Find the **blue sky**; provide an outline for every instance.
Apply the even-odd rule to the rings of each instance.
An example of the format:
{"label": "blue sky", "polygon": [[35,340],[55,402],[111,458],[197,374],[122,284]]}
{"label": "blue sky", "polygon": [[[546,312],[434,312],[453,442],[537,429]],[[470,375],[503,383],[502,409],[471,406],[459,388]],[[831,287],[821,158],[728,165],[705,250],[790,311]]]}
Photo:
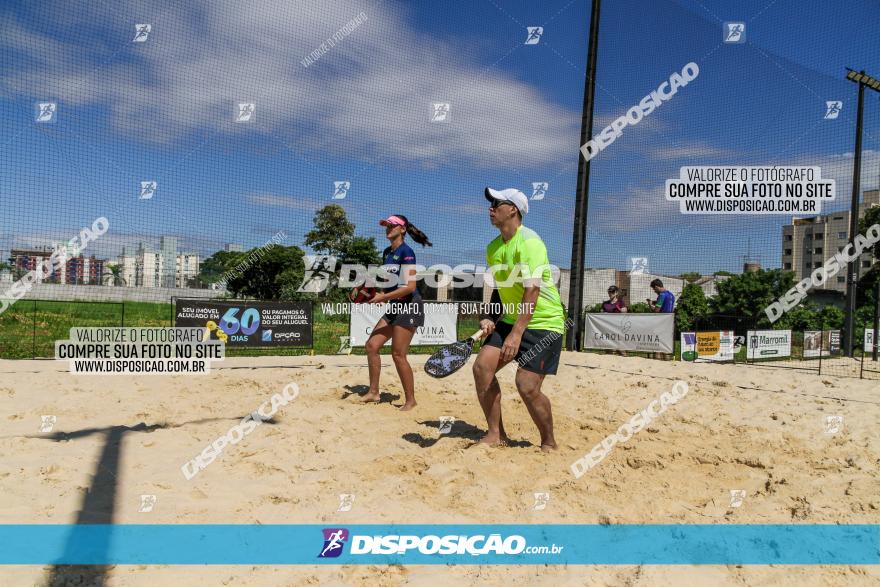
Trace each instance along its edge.
{"label": "blue sky", "polygon": [[[5,3],[0,11],[0,121],[0,250],[67,239],[102,214],[110,220],[111,231],[94,248],[105,257],[142,240],[156,245],[160,234],[178,235],[183,247],[208,255],[229,241],[259,247],[281,229],[299,246],[317,208],[332,202],[333,181],[352,181],[348,197],[341,201],[361,234],[383,240],[379,217],[403,212],[433,239],[433,249],[416,251],[423,263],[481,262],[485,244],[496,235],[487,220],[482,187],[516,187],[531,194],[531,182],[549,181],[547,198],[534,202],[525,222],[543,236],[554,264],[569,264],[589,14],[588,1],[505,2],[500,0],[405,2],[256,2],[246,6],[224,2]],[[738,270],[748,249],[768,267],[779,266],[780,228],[789,216],[683,216],[663,198],[662,185],[684,165],[821,165],[824,176],[837,179],[836,210],[849,205],[855,120],[855,85],[844,79],[846,65],[880,75],[880,38],[876,33],[880,5],[867,0],[846,2],[846,11],[827,2],[759,1],[623,0],[603,3],[597,78],[595,133],[692,60],[700,66],[700,76],[592,160],[587,256],[588,266],[628,268],[630,256],[648,257],[651,272]],[[880,175],[880,99],[867,93],[862,187],[876,189]],[[367,18],[307,68],[300,61],[360,12]],[[722,44],[722,21],[746,22],[746,44]],[[58,101],[58,120],[53,125],[33,122],[37,101]],[[233,122],[237,102],[256,103],[253,123]],[[449,123],[431,123],[432,102],[450,102]],[[844,101],[838,120],[824,120],[825,100]],[[158,181],[154,199],[137,199],[141,180]],[[528,25],[545,27],[538,45],[524,45]],[[136,23],[152,24],[146,43],[132,43]]]}

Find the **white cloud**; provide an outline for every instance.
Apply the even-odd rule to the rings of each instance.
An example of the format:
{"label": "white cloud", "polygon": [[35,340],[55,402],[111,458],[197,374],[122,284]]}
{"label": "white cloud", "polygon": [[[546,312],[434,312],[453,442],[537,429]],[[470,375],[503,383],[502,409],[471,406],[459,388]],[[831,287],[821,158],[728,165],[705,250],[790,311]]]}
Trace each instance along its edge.
{"label": "white cloud", "polygon": [[[10,16],[1,22],[5,34],[0,44],[14,48],[22,67],[0,76],[0,90],[7,95],[37,99],[53,97],[64,107],[97,106],[107,108],[115,130],[133,139],[162,144],[190,139],[197,144],[205,133],[217,132],[220,139],[258,132],[266,139],[310,152],[434,166],[458,162],[485,168],[515,165],[520,168],[551,164],[575,156],[580,114],[552,103],[537,89],[473,58],[468,51],[412,27],[400,6],[343,0],[334,2],[269,0],[256,4],[197,2],[157,7],[147,1],[108,5],[79,1],[45,3],[44,12],[63,15],[63,40],[30,29]],[[362,11],[367,19],[308,68],[300,61]],[[257,105],[253,124],[232,123],[235,103],[250,100]],[[451,102],[451,122],[430,123],[432,101]],[[152,31],[146,43],[130,43],[136,21],[152,23]],[[111,39],[101,46],[95,38]]]}
{"label": "white cloud", "polygon": [[317,203],[306,199],[263,192],[259,193],[248,194],[246,198],[249,202],[266,206],[281,207],[289,209],[304,211],[315,211],[321,206]]}

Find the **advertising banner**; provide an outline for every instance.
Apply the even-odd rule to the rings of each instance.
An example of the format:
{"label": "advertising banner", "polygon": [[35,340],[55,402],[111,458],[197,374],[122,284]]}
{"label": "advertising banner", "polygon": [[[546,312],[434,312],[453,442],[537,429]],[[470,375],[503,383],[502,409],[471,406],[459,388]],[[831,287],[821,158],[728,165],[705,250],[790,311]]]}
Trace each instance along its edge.
{"label": "advertising banner", "polygon": [[778,358],[791,356],[791,350],[792,330],[751,330],[747,332],[747,359],[754,359]]}
{"label": "advertising banner", "polygon": [[681,332],[681,359],[685,361],[706,362],[720,362],[733,361],[735,337],[733,331],[713,331],[709,332]]}
{"label": "advertising banner", "polygon": [[804,331],[803,358],[811,358],[836,356],[840,354],[840,330],[827,330],[823,331]]}
{"label": "advertising banner", "polygon": [[866,352],[873,350],[873,329],[866,328],[864,332],[864,337],[863,348]]}
{"label": "advertising banner", "polygon": [[311,302],[287,302],[240,300],[217,301],[212,300],[176,299],[175,327],[207,327],[210,340],[222,340],[228,347],[313,347],[313,315]]}
{"label": "advertising banner", "polygon": [[674,315],[670,313],[666,314],[597,313],[587,313],[586,320],[584,348],[616,350],[672,353],[674,337]]}
{"label": "advertising banner", "polygon": [[[442,345],[457,341],[457,330],[458,304],[450,303],[424,303],[424,326],[417,328],[411,343],[412,346],[427,345]],[[371,333],[374,326],[387,310],[386,304],[362,304],[351,304],[351,316],[349,332],[351,347],[364,346]],[[391,345],[390,339],[385,345]]]}

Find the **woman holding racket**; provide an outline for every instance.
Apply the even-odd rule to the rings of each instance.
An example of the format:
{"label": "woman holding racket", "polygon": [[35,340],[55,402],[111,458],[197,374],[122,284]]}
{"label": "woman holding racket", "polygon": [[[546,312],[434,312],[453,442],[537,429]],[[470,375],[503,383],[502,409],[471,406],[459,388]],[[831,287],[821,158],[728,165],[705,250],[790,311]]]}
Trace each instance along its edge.
{"label": "woman holding racket", "polygon": [[424,314],[421,296],[416,287],[416,260],[414,251],[403,239],[408,233],[414,241],[424,246],[433,246],[426,235],[408,221],[407,217],[397,214],[380,221],[380,225],[384,226],[390,244],[383,252],[383,269],[396,279],[380,293],[369,299],[369,303],[389,303],[388,311],[376,324],[365,346],[368,359],[369,377],[369,389],[363,398],[364,402],[380,402],[379,382],[381,367],[380,350],[388,340],[392,340],[392,357],[405,394],[405,402],[400,410],[407,411],[416,407],[413,373],[407,358],[410,343],[417,328],[424,324]]}

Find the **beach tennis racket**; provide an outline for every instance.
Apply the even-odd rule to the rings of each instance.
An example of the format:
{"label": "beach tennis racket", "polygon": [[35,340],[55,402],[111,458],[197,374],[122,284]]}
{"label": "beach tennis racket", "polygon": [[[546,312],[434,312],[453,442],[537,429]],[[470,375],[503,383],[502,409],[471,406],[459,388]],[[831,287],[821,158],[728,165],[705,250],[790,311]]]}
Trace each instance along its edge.
{"label": "beach tennis racket", "polygon": [[483,331],[479,330],[469,338],[450,344],[441,348],[429,357],[424,367],[425,372],[429,375],[436,378],[441,378],[446,377],[454,373],[466,364],[472,353],[474,343],[484,335]]}

